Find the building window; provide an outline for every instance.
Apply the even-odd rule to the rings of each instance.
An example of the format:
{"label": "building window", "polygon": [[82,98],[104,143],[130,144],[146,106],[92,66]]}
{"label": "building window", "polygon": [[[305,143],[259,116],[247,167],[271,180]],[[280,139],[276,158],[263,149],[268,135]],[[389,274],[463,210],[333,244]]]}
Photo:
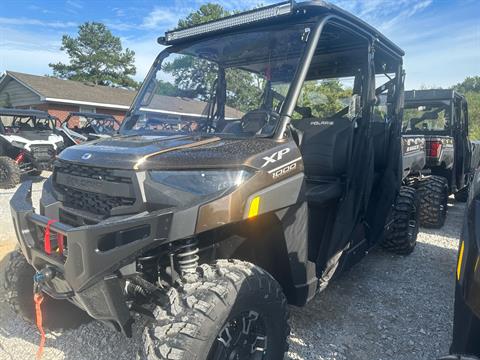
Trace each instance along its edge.
{"label": "building window", "polygon": [[80,106],[79,108],[79,112],[85,112],[92,113],[96,113],[96,108],[94,107],[84,106]]}

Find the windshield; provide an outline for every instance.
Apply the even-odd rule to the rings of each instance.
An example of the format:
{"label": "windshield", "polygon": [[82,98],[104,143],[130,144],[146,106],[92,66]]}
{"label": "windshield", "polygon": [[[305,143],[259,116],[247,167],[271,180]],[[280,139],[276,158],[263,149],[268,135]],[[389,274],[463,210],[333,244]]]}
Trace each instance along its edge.
{"label": "windshield", "polygon": [[413,105],[405,104],[403,126],[403,131],[407,133],[410,132],[414,133],[417,132],[442,132],[450,129],[451,124],[450,117],[450,103],[446,101],[430,105]]}
{"label": "windshield", "polygon": [[16,133],[20,131],[47,131],[53,130],[54,126],[54,120],[50,118],[40,118],[28,116],[1,116],[1,121],[3,125],[5,133]]}
{"label": "windshield", "polygon": [[88,117],[81,115],[73,116],[68,119],[67,127],[72,130],[78,132],[82,133],[101,134],[112,134],[118,129],[118,125],[114,118],[105,118],[101,117],[97,118]]}
{"label": "windshield", "polygon": [[228,134],[241,137],[264,136],[271,136],[277,127],[282,106],[295,74],[304,49],[309,28],[298,25],[286,28],[270,28],[266,31],[258,31],[226,35],[201,41],[187,46],[170,48],[166,50],[165,56],[146,80],[128,117],[123,123],[121,133],[128,134],[163,135],[197,133]]}

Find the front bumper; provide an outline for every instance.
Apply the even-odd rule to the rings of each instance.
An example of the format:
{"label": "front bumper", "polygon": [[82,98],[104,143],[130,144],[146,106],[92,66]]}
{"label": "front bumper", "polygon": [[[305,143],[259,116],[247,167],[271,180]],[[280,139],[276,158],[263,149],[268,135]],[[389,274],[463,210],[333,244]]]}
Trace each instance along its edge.
{"label": "front bumper", "polygon": [[[169,240],[174,213],[170,210],[159,211],[111,220],[92,225],[73,227],[57,221],[53,216],[49,217],[35,213],[31,198],[31,182],[24,182],[10,201],[14,226],[21,249],[27,260],[38,271],[48,266],[54,268],[56,277],[46,285],[45,292],[56,298],[67,298],[86,311],[94,318],[117,323],[122,330],[130,320],[129,312],[126,304],[118,270],[133,263],[140,253],[157,246]],[[64,255],[54,250],[48,255],[45,250],[44,233],[48,226],[51,234],[60,234],[64,235],[65,249]],[[59,202],[48,204],[48,214],[55,213],[54,209],[61,206]]]}

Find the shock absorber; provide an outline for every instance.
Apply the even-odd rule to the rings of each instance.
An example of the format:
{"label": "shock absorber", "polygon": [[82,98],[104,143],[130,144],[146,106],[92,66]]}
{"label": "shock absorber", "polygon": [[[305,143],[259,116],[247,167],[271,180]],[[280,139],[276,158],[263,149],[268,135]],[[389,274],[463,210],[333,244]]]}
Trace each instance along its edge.
{"label": "shock absorber", "polygon": [[146,254],[137,259],[137,268],[143,275],[146,280],[154,284],[158,281],[158,254]]}
{"label": "shock absorber", "polygon": [[198,239],[192,238],[185,241],[185,243],[180,246],[177,250],[176,258],[179,270],[182,275],[189,273],[195,273],[196,269],[198,266],[199,257],[198,255],[199,251],[198,244]]}

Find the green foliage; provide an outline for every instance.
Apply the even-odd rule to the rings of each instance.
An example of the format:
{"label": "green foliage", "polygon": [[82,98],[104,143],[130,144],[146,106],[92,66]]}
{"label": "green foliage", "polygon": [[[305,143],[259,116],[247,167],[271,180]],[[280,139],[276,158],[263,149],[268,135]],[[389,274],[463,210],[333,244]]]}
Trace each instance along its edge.
{"label": "green foliage", "polygon": [[219,4],[208,3],[203,5],[197,10],[191,13],[184,19],[180,19],[177,26],[177,29],[181,29],[201,24],[207,22],[219,19],[223,17],[233,14],[226,10]]}
{"label": "green foliage", "polygon": [[465,94],[468,103],[469,119],[469,135],[470,139],[475,140],[480,140],[480,91],[476,92],[470,91]]}
{"label": "green foliage", "polygon": [[347,106],[348,106],[348,102],[345,101],[352,96],[352,89],[346,88],[342,85],[338,79],[331,79],[333,80],[310,81],[305,83],[301,94],[299,98],[298,105],[302,107],[308,107],[312,109],[312,116],[320,118],[326,118],[333,115]]}
{"label": "green foliage", "polygon": [[139,84],[131,78],[136,72],[134,61],[135,52],[127,48],[124,51],[119,37],[114,36],[108,28],[103,23],[87,22],[79,26],[78,36],[74,37],[67,35],[63,35],[61,50],[66,52],[70,59],[69,64],[59,63],[49,65],[53,70],[53,75],[56,77],[79,81],[87,81],[98,85],[127,87],[132,88],[138,88]]}
{"label": "green foliage", "polygon": [[464,94],[471,92],[476,93],[480,93],[480,76],[474,76],[472,77],[468,77],[462,82],[454,86],[453,88],[457,91]]}
{"label": "green foliage", "polygon": [[469,135],[470,139],[475,140],[480,140],[480,76],[471,76],[473,77],[468,77],[462,82],[454,86],[453,89],[465,95],[468,103],[469,119]]}
{"label": "green foliage", "polygon": [[[190,56],[179,56],[172,61],[164,65],[164,71],[172,75],[174,79],[174,84],[177,89],[176,96],[186,96],[192,98],[197,98],[204,101],[208,101],[212,93],[213,87],[218,74],[218,67],[213,63]],[[246,111],[259,106],[259,102],[264,84],[263,80],[254,74],[238,69],[227,69],[225,74],[227,85],[227,105],[242,111]],[[198,25],[210,21],[219,19],[233,14],[217,4],[208,3],[200,7],[199,10],[193,12],[184,19],[179,20],[177,28],[179,29]],[[159,88],[159,94],[167,95],[165,94],[167,87]]]}

